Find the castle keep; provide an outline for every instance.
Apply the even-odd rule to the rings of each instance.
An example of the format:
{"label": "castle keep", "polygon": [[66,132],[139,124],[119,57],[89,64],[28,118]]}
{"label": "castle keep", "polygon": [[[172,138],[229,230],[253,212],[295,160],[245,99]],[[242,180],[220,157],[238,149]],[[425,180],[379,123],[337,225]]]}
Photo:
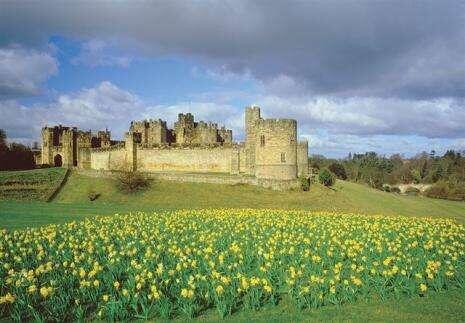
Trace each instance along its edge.
{"label": "castle keep", "polygon": [[235,143],[232,139],[232,131],[223,127],[218,127],[217,123],[195,122],[193,114],[179,114],[173,129],[169,129],[166,122],[159,119],[155,120],[132,121],[123,141],[111,140],[109,131],[98,131],[97,135],[89,131],[81,131],[74,127],[55,126],[42,128],[42,164],[87,170],[101,170],[106,171],[126,169],[147,172],[151,174],[174,173],[204,174],[210,176],[217,173],[217,177],[226,176],[244,179],[244,182],[275,188],[287,188],[296,186],[298,176],[308,176],[308,142],[297,140],[297,121],[292,119],[263,119],[260,114],[260,108],[255,106],[245,108],[245,142]]}

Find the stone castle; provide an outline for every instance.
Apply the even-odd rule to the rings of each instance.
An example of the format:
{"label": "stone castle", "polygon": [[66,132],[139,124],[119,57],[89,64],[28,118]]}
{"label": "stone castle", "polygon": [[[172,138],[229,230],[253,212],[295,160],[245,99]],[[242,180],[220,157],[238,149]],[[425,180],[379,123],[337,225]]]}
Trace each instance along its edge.
{"label": "stone castle", "polygon": [[235,143],[232,139],[232,131],[214,123],[196,122],[192,114],[179,114],[172,130],[168,128],[166,121],[154,120],[132,121],[123,141],[112,140],[109,130],[99,131],[95,134],[90,131],[83,131],[73,127],[56,126],[42,128],[42,164],[87,170],[115,171],[125,169],[142,171],[150,174],[165,173],[215,174],[220,177],[226,174],[230,177],[241,178],[246,182],[274,188],[289,188],[297,185],[297,176],[308,176],[308,141],[297,141],[297,121],[292,119],[263,119],[260,114],[260,108],[255,106],[245,108],[245,142]]}

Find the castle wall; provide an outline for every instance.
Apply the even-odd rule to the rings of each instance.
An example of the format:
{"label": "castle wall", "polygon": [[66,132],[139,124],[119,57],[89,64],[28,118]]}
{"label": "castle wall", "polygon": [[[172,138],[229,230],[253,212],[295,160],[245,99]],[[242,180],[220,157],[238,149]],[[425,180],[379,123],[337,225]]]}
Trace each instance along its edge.
{"label": "castle wall", "polygon": [[233,148],[227,148],[220,147],[207,149],[197,148],[191,148],[185,149],[181,148],[161,149],[137,149],[137,160],[138,170],[143,171],[174,171],[197,172],[206,172],[229,173],[231,170],[231,156]]}
{"label": "castle wall", "polygon": [[245,146],[241,146],[239,149],[239,172],[242,173],[247,173],[247,159],[246,150]]}
{"label": "castle wall", "polygon": [[83,169],[87,169],[91,168],[91,149],[87,147],[85,148],[80,148],[78,151],[78,167]]}
{"label": "castle wall", "polygon": [[90,168],[96,170],[120,170],[125,166],[126,162],[126,151],[123,147],[119,149],[92,150],[90,153]]}

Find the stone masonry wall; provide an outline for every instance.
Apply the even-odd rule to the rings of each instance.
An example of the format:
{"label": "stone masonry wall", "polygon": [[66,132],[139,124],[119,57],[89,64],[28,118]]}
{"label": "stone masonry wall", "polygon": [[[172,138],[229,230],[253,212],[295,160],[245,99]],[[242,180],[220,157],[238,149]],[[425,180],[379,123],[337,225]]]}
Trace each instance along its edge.
{"label": "stone masonry wall", "polygon": [[155,149],[137,149],[137,166],[139,171],[180,171],[203,172],[230,173],[231,169],[231,158],[232,148],[219,147],[215,148],[187,148]]}
{"label": "stone masonry wall", "polygon": [[125,160],[126,150],[123,148],[119,149],[97,150],[91,151],[91,160],[90,164],[91,169],[98,170],[118,170],[122,168],[125,164]]}

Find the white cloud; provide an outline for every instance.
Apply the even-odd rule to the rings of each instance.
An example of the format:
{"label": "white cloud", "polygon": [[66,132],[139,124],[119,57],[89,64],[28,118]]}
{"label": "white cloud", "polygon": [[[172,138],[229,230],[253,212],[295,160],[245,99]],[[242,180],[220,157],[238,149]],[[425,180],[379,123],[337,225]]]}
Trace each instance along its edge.
{"label": "white cloud", "polygon": [[57,74],[58,70],[58,62],[49,52],[41,52],[34,50],[30,50],[17,46],[10,46],[5,48],[0,48],[0,98],[11,98],[19,96],[34,95],[40,92],[42,83],[47,80],[50,76]]}
{"label": "white cloud", "polygon": [[343,99],[327,97],[316,97],[312,98],[299,96],[295,97],[280,97],[268,95],[269,96],[258,96],[256,100],[264,109],[265,113],[274,117],[290,116],[300,121],[303,131],[318,128],[324,128],[334,133],[362,135],[416,135],[431,138],[456,138],[465,137],[465,105],[463,100],[448,98],[425,100],[411,100],[407,99],[358,97]]}
{"label": "white cloud", "polygon": [[114,46],[106,42],[101,40],[93,39],[82,44],[81,50],[79,54],[71,60],[71,63],[77,65],[81,64],[86,65],[92,67],[102,66],[106,67],[115,66],[127,68],[132,61],[132,57],[125,55],[118,55],[114,53],[116,50]]}

